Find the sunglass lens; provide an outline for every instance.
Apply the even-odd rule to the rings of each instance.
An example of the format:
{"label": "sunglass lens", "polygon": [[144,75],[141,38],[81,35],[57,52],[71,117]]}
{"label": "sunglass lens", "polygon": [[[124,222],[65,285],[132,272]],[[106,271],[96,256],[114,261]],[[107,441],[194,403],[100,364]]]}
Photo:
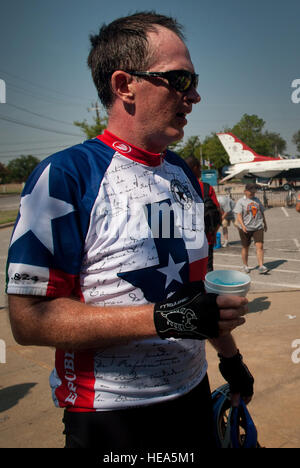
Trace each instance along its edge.
{"label": "sunglass lens", "polygon": [[178,74],[174,80],[174,88],[178,90],[179,91],[183,92],[188,90],[191,84],[191,77],[184,74]]}
{"label": "sunglass lens", "polygon": [[195,88],[196,89],[197,89],[199,81],[199,78],[197,74],[194,75],[194,80],[192,81],[194,81],[193,85]]}
{"label": "sunglass lens", "polygon": [[186,71],[178,72],[177,73],[173,75],[172,83],[170,83],[177,91],[181,92],[185,92],[189,90],[191,86],[197,87],[198,82],[197,75],[195,75]]}

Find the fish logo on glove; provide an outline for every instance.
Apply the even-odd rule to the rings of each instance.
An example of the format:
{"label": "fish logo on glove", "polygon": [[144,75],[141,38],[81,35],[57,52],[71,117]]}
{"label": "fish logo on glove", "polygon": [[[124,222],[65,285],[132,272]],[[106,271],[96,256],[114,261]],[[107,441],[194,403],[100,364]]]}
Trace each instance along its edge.
{"label": "fish logo on glove", "polygon": [[[182,307],[182,308],[169,312],[164,313],[160,314],[167,320],[167,325],[171,328],[183,332],[188,331],[192,331],[196,330],[196,326],[192,324],[192,320],[196,320],[197,319],[196,315],[193,310]],[[171,319],[174,314],[174,320]],[[182,317],[178,317],[178,315],[181,316]]]}

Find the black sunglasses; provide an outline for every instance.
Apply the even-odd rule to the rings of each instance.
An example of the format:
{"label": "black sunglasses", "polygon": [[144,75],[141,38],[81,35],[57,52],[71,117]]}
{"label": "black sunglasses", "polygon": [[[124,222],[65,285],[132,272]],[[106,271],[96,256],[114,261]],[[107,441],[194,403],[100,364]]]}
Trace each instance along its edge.
{"label": "black sunglasses", "polygon": [[167,79],[168,83],[172,87],[177,91],[181,92],[185,92],[189,91],[191,87],[197,88],[198,84],[198,75],[190,72],[186,70],[175,70],[164,72],[150,72],[132,71],[126,70],[126,72],[134,76],[143,77],[158,77]]}

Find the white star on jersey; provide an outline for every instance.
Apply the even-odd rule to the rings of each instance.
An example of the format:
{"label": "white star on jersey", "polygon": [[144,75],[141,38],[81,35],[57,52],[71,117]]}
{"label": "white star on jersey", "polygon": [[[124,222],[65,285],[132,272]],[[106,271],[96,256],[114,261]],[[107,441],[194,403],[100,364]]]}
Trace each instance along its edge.
{"label": "white star on jersey", "polygon": [[54,255],[54,250],[51,221],[75,211],[73,205],[61,200],[54,198],[49,195],[49,181],[50,163],[45,169],[36,183],[31,193],[22,197],[20,207],[20,217],[12,238],[11,245],[26,233],[32,231],[34,234],[47,249]]}
{"label": "white star on jersey", "polygon": [[179,272],[183,266],[186,262],[182,262],[177,264],[176,265],[171,255],[169,253],[169,261],[168,266],[158,269],[158,271],[159,271],[165,275],[166,275],[166,283],[165,288],[167,288],[170,283],[174,280],[178,281],[179,283],[183,283],[183,282],[179,273]]}

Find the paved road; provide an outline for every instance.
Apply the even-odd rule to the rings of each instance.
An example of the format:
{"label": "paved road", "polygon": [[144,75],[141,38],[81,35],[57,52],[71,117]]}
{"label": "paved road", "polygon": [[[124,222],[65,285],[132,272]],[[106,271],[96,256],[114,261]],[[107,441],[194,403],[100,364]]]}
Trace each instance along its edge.
{"label": "paved road", "polygon": [[19,195],[1,195],[0,198],[0,210],[10,210],[15,209],[19,207],[20,197]]}
{"label": "paved road", "polygon": [[[269,230],[266,236],[266,264],[272,269],[268,275],[259,275],[255,269],[251,271],[252,285],[248,296],[250,303],[246,324],[233,332],[244,358],[255,377],[255,396],[250,405],[250,410],[258,429],[259,439],[263,446],[270,448],[300,448],[300,407],[299,403],[300,365],[300,315],[299,311],[300,293],[300,215],[293,210],[274,208],[266,212]],[[12,336],[5,307],[4,284],[6,252],[12,228],[0,229],[0,279],[1,283],[0,306],[0,339],[6,343],[6,363],[0,363],[0,447],[63,447],[64,441],[62,420],[62,410],[53,407],[48,382],[49,373],[53,365],[53,350],[39,347],[23,347],[16,344]],[[241,268],[240,245],[236,228],[230,227],[231,247],[215,250],[215,269]],[[207,351],[209,366],[209,376],[212,388],[224,383],[218,371],[218,362],[215,351],[208,344]],[[256,267],[255,251],[251,247],[250,265]],[[298,342],[298,351],[292,345]],[[292,359],[293,352],[296,359]]]}
{"label": "paved road", "polygon": [[7,252],[10,239],[12,230],[12,228],[2,228],[4,229],[0,229],[0,309],[6,306],[6,298],[4,293],[5,287],[5,276],[6,266]]}
{"label": "paved road", "polygon": [[[251,285],[251,292],[268,291],[282,291],[294,289],[300,289],[300,214],[293,209],[276,207],[266,210],[265,214],[268,226],[268,230],[265,236],[265,264],[271,271],[265,275],[259,275],[257,269],[257,263],[254,244],[251,245],[249,253],[249,266],[253,268],[250,274],[252,280]],[[220,249],[214,251],[214,269],[239,269],[242,267],[241,254],[241,246],[238,231],[232,224],[229,229],[229,239],[230,243],[229,247]]]}

